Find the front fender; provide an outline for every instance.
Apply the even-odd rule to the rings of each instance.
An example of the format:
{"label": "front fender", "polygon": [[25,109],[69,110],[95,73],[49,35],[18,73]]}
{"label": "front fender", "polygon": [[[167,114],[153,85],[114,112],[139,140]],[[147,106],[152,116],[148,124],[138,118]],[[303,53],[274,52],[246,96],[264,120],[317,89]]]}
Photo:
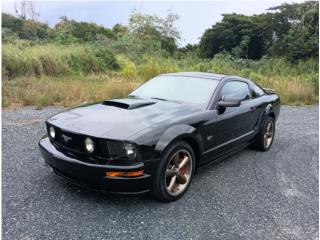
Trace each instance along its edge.
{"label": "front fender", "polygon": [[189,125],[181,124],[177,125],[172,126],[162,133],[155,147],[155,151],[161,156],[162,154],[168,146],[172,143],[181,139],[189,139],[197,144],[198,149],[201,154],[202,150],[202,145],[203,147],[201,135],[197,131],[195,128]]}

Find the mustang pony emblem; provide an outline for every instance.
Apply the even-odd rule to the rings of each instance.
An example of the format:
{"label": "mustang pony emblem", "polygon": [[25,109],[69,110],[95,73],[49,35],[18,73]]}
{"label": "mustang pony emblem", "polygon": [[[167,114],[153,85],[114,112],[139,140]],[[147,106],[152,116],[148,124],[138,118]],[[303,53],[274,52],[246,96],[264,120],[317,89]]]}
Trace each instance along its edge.
{"label": "mustang pony emblem", "polygon": [[67,142],[70,140],[72,140],[72,138],[64,134],[61,135],[66,143]]}

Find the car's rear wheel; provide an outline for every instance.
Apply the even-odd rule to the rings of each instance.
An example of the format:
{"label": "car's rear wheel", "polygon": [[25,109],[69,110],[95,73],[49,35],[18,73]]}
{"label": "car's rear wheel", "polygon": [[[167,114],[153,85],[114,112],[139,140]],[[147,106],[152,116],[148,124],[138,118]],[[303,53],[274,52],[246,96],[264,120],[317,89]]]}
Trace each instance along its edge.
{"label": "car's rear wheel", "polygon": [[265,151],[269,150],[273,142],[275,131],[275,121],[273,117],[268,116],[265,120],[261,129],[256,138],[254,143],[254,147],[258,149],[258,150]]}
{"label": "car's rear wheel", "polygon": [[193,149],[186,143],[182,141],[179,141],[170,146],[165,152],[161,161],[158,169],[154,179],[153,190],[153,195],[158,199],[162,201],[174,201],[182,197],[189,187],[194,174],[195,164],[195,159]]}

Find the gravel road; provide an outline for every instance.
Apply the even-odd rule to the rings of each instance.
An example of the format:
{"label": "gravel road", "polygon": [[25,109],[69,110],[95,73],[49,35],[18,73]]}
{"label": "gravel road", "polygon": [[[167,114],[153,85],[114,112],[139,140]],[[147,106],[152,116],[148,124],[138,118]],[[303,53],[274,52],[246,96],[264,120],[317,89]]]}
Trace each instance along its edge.
{"label": "gravel road", "polygon": [[187,194],[179,201],[167,204],[158,202],[148,196],[140,197],[108,196],[92,191],[83,189],[60,180],[46,167],[39,153],[37,143],[45,131],[43,120],[62,109],[52,107],[41,110],[30,108],[21,108],[14,111],[3,111],[2,118],[2,230],[3,239],[156,239],[311,239],[318,239],[318,111],[318,106],[306,107],[291,107],[283,106],[276,127],[276,136],[271,150],[263,153],[248,149],[220,163],[201,169],[196,176]]}

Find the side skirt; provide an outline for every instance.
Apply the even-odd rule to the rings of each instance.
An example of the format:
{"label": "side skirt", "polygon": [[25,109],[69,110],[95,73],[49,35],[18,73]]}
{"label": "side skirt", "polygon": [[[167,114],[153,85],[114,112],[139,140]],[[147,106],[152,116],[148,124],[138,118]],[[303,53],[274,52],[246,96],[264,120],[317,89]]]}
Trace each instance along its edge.
{"label": "side skirt", "polygon": [[212,165],[220,163],[220,162],[229,157],[237,153],[251,145],[253,141],[249,141],[251,142],[247,142],[241,145],[226,153],[214,159],[203,164],[199,166],[196,170],[197,172],[197,169],[207,166],[212,164]]}

